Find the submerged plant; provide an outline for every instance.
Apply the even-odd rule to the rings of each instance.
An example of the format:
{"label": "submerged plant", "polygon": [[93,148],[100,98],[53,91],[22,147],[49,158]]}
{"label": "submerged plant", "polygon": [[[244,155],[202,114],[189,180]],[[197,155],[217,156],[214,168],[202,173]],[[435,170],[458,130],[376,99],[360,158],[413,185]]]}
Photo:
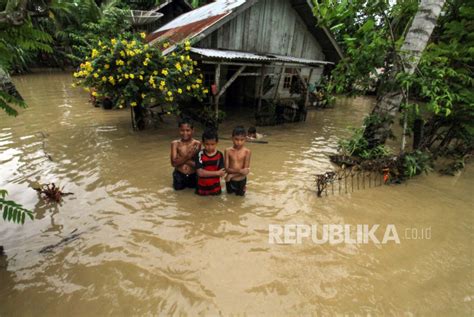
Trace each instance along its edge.
{"label": "submerged plant", "polygon": [[404,156],[403,161],[404,173],[406,177],[412,177],[416,175],[420,174],[424,172],[427,173],[432,170],[432,157],[428,153],[419,151],[414,151],[416,152],[409,153]]}
{"label": "submerged plant", "polygon": [[62,197],[65,196],[69,195],[73,195],[73,193],[69,192],[64,192],[64,185],[62,188],[58,186],[56,186],[54,182],[50,184],[44,184],[33,188],[43,197],[41,198],[43,198],[49,202],[56,202],[58,203],[62,201]]}
{"label": "submerged plant", "polygon": [[352,156],[368,160],[377,159],[382,158],[387,156],[391,153],[389,149],[384,145],[379,145],[373,148],[369,148],[369,143],[364,136],[364,131],[361,127],[360,129],[353,129],[353,135],[348,139],[344,139],[339,141],[339,148],[342,155]]}

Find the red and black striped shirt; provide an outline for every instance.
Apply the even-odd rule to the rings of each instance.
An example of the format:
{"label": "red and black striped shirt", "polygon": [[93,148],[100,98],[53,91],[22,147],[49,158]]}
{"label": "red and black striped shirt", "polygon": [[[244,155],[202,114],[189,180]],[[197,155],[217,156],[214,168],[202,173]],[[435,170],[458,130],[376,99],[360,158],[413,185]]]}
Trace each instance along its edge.
{"label": "red and black striped shirt", "polygon": [[[217,171],[224,168],[224,157],[222,153],[218,151],[212,156],[207,155],[204,150],[200,150],[195,159],[196,169],[203,169],[207,171]],[[217,195],[221,193],[220,177],[216,177],[198,177],[198,183],[196,193],[200,195]]]}

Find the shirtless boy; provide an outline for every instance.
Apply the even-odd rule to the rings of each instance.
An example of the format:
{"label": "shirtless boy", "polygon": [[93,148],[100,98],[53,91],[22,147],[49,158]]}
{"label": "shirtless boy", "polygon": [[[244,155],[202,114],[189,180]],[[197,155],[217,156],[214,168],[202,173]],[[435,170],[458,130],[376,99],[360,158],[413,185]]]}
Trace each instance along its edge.
{"label": "shirtless boy", "polygon": [[250,170],[250,163],[251,151],[244,146],[247,137],[245,129],[241,126],[238,126],[233,130],[232,135],[233,147],[227,148],[225,151],[225,167],[227,174],[225,178],[227,193],[234,193],[239,196],[244,196],[246,191],[247,176]]}
{"label": "shirtless boy", "polygon": [[194,157],[201,147],[201,142],[193,138],[194,129],[192,123],[185,119],[179,122],[178,126],[181,139],[172,141],[171,146],[171,153],[170,155],[171,165],[175,168],[173,174],[173,188],[176,190],[181,190],[187,188],[196,188],[197,182],[197,174],[196,176]]}

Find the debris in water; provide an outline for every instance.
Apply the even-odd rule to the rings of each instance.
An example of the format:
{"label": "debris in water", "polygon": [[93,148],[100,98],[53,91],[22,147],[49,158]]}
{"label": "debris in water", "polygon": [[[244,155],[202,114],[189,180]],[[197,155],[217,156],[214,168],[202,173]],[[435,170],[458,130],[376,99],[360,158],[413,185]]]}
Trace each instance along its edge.
{"label": "debris in water", "polygon": [[74,194],[71,192],[64,192],[64,185],[61,189],[60,187],[55,185],[55,183],[50,183],[52,184],[47,184],[32,186],[41,196],[44,199],[50,202],[61,202],[63,196],[72,195]]}
{"label": "debris in water", "polygon": [[67,244],[79,238],[82,233],[74,233],[79,229],[74,229],[70,234],[70,235],[64,238],[59,242],[55,244],[47,246],[43,248],[38,252],[40,253],[47,253],[51,252],[56,248],[63,245]]}

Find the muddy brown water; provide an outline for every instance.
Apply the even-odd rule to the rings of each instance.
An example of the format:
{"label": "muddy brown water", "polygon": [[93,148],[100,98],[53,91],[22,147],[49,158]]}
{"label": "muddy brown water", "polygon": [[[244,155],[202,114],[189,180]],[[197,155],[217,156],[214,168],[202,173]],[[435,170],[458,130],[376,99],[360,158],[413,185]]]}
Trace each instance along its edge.
{"label": "muddy brown water", "polygon": [[[34,210],[37,218],[21,226],[0,222],[0,245],[4,245],[7,256],[0,259],[0,316],[207,315],[258,315],[281,316],[321,315],[366,316],[392,315],[403,316],[472,316],[474,295],[472,243],[473,239],[473,197],[474,173],[471,165],[457,177],[443,177],[436,174],[421,176],[402,185],[384,186],[321,198],[315,197],[314,174],[333,169],[327,156],[337,151],[337,139],[348,135],[347,126],[359,126],[373,99],[340,100],[334,109],[310,112],[305,123],[263,128],[259,132],[267,133],[269,144],[247,144],[253,153],[246,198],[225,195],[209,198],[197,197],[192,191],[174,192],[171,187],[170,140],[176,137],[175,118],[169,117],[158,128],[138,133],[131,131],[129,111],[106,111],[90,106],[86,92],[71,87],[71,75],[63,73],[42,73],[16,77],[14,81],[30,106],[15,119],[0,113],[0,187],[8,190],[11,198]],[[396,226],[401,244],[317,244],[308,239],[299,244],[269,244],[269,224],[375,224]],[[66,197],[60,206],[44,204],[29,186],[33,182],[57,182],[75,195]],[[222,126],[222,136],[228,136],[235,123],[249,125],[251,115],[237,110]],[[431,238],[414,239],[413,230],[420,236],[429,227]],[[78,235],[66,243],[57,244],[72,233]],[[221,151],[231,143],[223,139],[219,144]],[[38,252],[49,245],[58,245],[48,252]]]}

